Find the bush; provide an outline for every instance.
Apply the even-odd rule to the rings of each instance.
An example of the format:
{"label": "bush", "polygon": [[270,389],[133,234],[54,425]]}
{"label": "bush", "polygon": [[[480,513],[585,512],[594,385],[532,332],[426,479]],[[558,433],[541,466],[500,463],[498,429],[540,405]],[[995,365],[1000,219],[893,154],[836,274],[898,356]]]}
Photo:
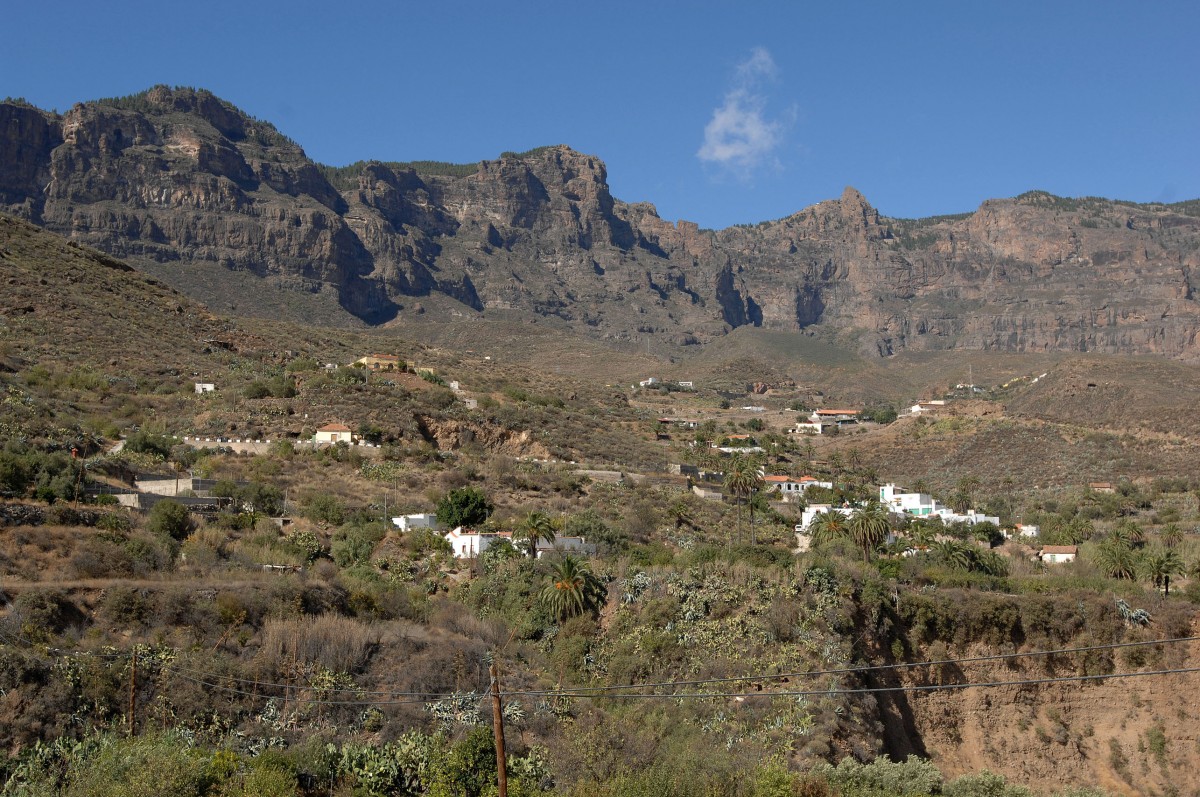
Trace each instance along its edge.
{"label": "bush", "polygon": [[335,564],[344,568],[369,561],[375,547],[386,535],[386,530],[377,522],[370,525],[346,527],[334,534],[330,552]]}
{"label": "bush", "polygon": [[333,526],[339,526],[345,522],[346,511],[343,503],[334,496],[324,493],[316,493],[306,496],[302,501],[302,514],[311,520]]}
{"label": "bush", "polygon": [[195,523],[186,507],[175,501],[169,499],[160,501],[154,505],[150,512],[146,528],[153,533],[165,536],[180,541],[186,538],[195,528]]}
{"label": "bush", "polygon": [[264,382],[256,380],[245,387],[243,391],[244,398],[251,399],[259,399],[266,398],[271,396],[271,388]]}
{"label": "bush", "polygon": [[459,526],[472,527],[483,524],[494,510],[494,506],[483,491],[472,487],[465,487],[449,491],[439,502],[436,511],[438,521],[451,529]]}
{"label": "bush", "polygon": [[142,453],[167,459],[170,455],[174,442],[171,438],[160,435],[154,435],[140,430],[126,437],[125,448],[136,453]]}

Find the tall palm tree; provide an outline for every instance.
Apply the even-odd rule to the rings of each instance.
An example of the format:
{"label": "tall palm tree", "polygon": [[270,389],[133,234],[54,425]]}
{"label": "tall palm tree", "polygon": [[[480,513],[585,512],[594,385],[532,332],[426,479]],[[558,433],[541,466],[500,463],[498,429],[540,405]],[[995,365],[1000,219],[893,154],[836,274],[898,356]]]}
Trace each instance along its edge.
{"label": "tall palm tree", "polygon": [[853,512],[847,523],[847,530],[851,539],[863,552],[865,562],[869,562],[871,553],[885,541],[890,530],[890,523],[887,511],[876,501],[870,501],[864,506]]}
{"label": "tall palm tree", "polygon": [[604,600],[606,591],[604,586],[590,570],[584,561],[569,555],[563,555],[561,559],[553,563],[549,577],[549,582],[544,588],[541,594],[541,599],[553,616],[560,621],[589,612],[594,613],[598,611]]}
{"label": "tall palm tree", "polygon": [[741,506],[743,499],[747,498],[757,489],[761,488],[762,482],[758,462],[752,457],[740,455],[734,455],[727,466],[724,484],[724,489],[735,497],[737,508],[738,539],[741,540]]}
{"label": "tall palm tree", "polygon": [[535,510],[530,512],[518,527],[518,537],[526,542],[526,549],[530,558],[537,558],[537,547],[540,540],[552,544],[556,537],[553,520],[546,514]]}

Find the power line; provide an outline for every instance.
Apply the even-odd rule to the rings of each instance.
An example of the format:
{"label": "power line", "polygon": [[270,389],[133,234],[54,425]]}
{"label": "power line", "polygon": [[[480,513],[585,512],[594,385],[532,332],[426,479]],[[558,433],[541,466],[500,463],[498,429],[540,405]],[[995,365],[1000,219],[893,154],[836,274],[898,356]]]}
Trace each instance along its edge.
{"label": "power line", "polygon": [[[629,690],[697,686],[748,681],[764,681],[833,675],[858,674],[883,670],[979,663],[989,661],[1083,653],[1104,650],[1198,641],[1199,636],[1144,641],[1113,643],[1080,647],[917,662],[907,662],[821,670],[799,671],[769,674],[761,673],[715,678],[670,681],[546,690],[506,690],[505,695],[560,696],[576,693],[617,692]],[[294,684],[274,683],[242,678],[228,678],[172,664],[173,670],[189,672],[198,677],[225,678],[231,682],[255,685],[261,687],[294,688]],[[333,692],[349,692],[362,695],[415,697],[430,693],[393,690],[361,690],[349,687],[326,690]]]}
{"label": "power line", "polygon": [[[541,695],[583,698],[636,699],[655,699],[670,700],[693,699],[780,698],[822,697],[899,692],[926,692],[1074,682],[1095,681],[1180,674],[1200,673],[1200,667],[1163,669],[1150,671],[1052,677],[969,683],[909,685],[795,690],[768,692],[756,691],[752,692],[638,693],[601,694],[515,691],[502,693],[502,697],[543,694]],[[305,700],[305,704],[331,706],[373,706],[426,705],[441,702],[454,696],[443,695],[421,699],[401,700],[333,700],[319,699]],[[241,695],[262,698],[270,696],[253,693],[180,674],[181,677],[207,687]],[[482,693],[478,695],[481,700],[486,696]]]}
{"label": "power line", "polygon": [[[772,695],[776,696],[818,694],[829,694],[829,690],[781,691],[766,693],[761,691],[747,692],[648,694],[628,691],[746,682],[856,674],[910,668],[970,664],[991,661],[1073,654],[1136,647],[1198,641],[1200,637],[1190,637],[1118,643],[1017,653],[995,654],[984,656],[780,673],[753,673],[739,676],[560,689],[536,689],[504,691],[505,696],[550,697],[591,697],[606,696],[618,698],[702,696],[727,697]],[[218,681],[239,684],[253,684],[256,689],[292,689],[312,687],[218,675],[168,662],[163,667],[190,681],[232,693],[255,697],[265,696],[213,682]],[[381,701],[387,705],[438,702],[455,697],[453,695],[401,690],[364,690],[353,687],[333,687],[319,691],[377,697],[416,699]],[[84,651],[75,652],[52,648],[47,650],[60,656],[82,655],[110,658],[128,658],[129,652],[99,653]],[[371,701],[362,700],[331,701],[315,701],[327,705],[360,705]],[[962,686],[991,686],[1017,682],[995,682],[984,684],[968,684]],[[1115,677],[1133,677],[1144,673],[1088,677],[1084,678]],[[0,632],[0,638],[19,648],[14,640]],[[892,686],[849,691],[890,690]],[[1055,682],[1051,679],[1027,681],[1031,683]],[[1185,669],[1177,672],[1192,672]]]}

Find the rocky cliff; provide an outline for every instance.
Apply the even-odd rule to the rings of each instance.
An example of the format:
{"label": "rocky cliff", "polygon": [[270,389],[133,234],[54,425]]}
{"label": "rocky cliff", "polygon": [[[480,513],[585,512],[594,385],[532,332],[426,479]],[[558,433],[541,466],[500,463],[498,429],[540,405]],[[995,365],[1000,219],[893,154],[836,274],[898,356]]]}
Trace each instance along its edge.
{"label": "rocky cliff", "polygon": [[1197,202],[1145,205],[1096,199],[1068,200],[1040,192],[985,203],[972,215],[916,220],[887,219],[854,189],[778,221],[714,231],[661,219],[651,205],[622,203],[610,194],[603,162],[559,145],[471,165],[362,163],[338,169],[320,167],[280,133],[204,91],[156,87],[138,96],[78,105],[60,117],[22,104],[0,104],[0,208],[121,257],[179,265],[202,261],[282,279],[297,290],[336,289],[343,308],[371,324],[414,309],[421,297],[442,294],[483,315],[512,311],[556,316],[582,331],[611,338],[653,337],[664,343],[700,343],[737,326],[754,325],[801,332],[827,328],[854,337],[862,348],[885,356],[904,349],[974,349],[1151,353],[1200,361],[1200,310],[1194,289],[1200,273],[1200,207]]}

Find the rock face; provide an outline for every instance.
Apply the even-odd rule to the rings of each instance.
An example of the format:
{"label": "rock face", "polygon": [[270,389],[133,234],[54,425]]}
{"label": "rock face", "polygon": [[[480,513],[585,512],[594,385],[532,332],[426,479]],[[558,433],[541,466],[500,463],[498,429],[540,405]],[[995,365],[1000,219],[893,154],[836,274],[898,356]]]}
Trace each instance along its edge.
{"label": "rock face", "polygon": [[320,167],[270,125],[252,119],[207,92],[157,87],[135,97],[79,105],[60,117],[24,105],[0,104],[0,208],[121,257],[187,264],[206,261],[264,276],[284,277],[297,290],[335,289],[345,310],[373,324],[416,309],[419,298],[441,293],[484,315],[512,311],[556,316],[586,332],[612,338],[644,338],[684,345],[708,340],[737,326],[752,325],[802,332],[825,327],[856,336],[863,349],[884,356],[906,349],[974,348],[1013,351],[1088,351],[1155,354],[1200,361],[1200,311],[1194,286],[1200,278],[1200,207],[1196,202],[1144,205],[1103,200],[1068,200],[1040,192],[984,203],[974,214],[918,220],[886,219],[855,189],[777,221],[716,231],[661,220],[652,205],[622,203],[609,193],[604,163],[561,145],[471,165],[365,163],[339,169]]}

